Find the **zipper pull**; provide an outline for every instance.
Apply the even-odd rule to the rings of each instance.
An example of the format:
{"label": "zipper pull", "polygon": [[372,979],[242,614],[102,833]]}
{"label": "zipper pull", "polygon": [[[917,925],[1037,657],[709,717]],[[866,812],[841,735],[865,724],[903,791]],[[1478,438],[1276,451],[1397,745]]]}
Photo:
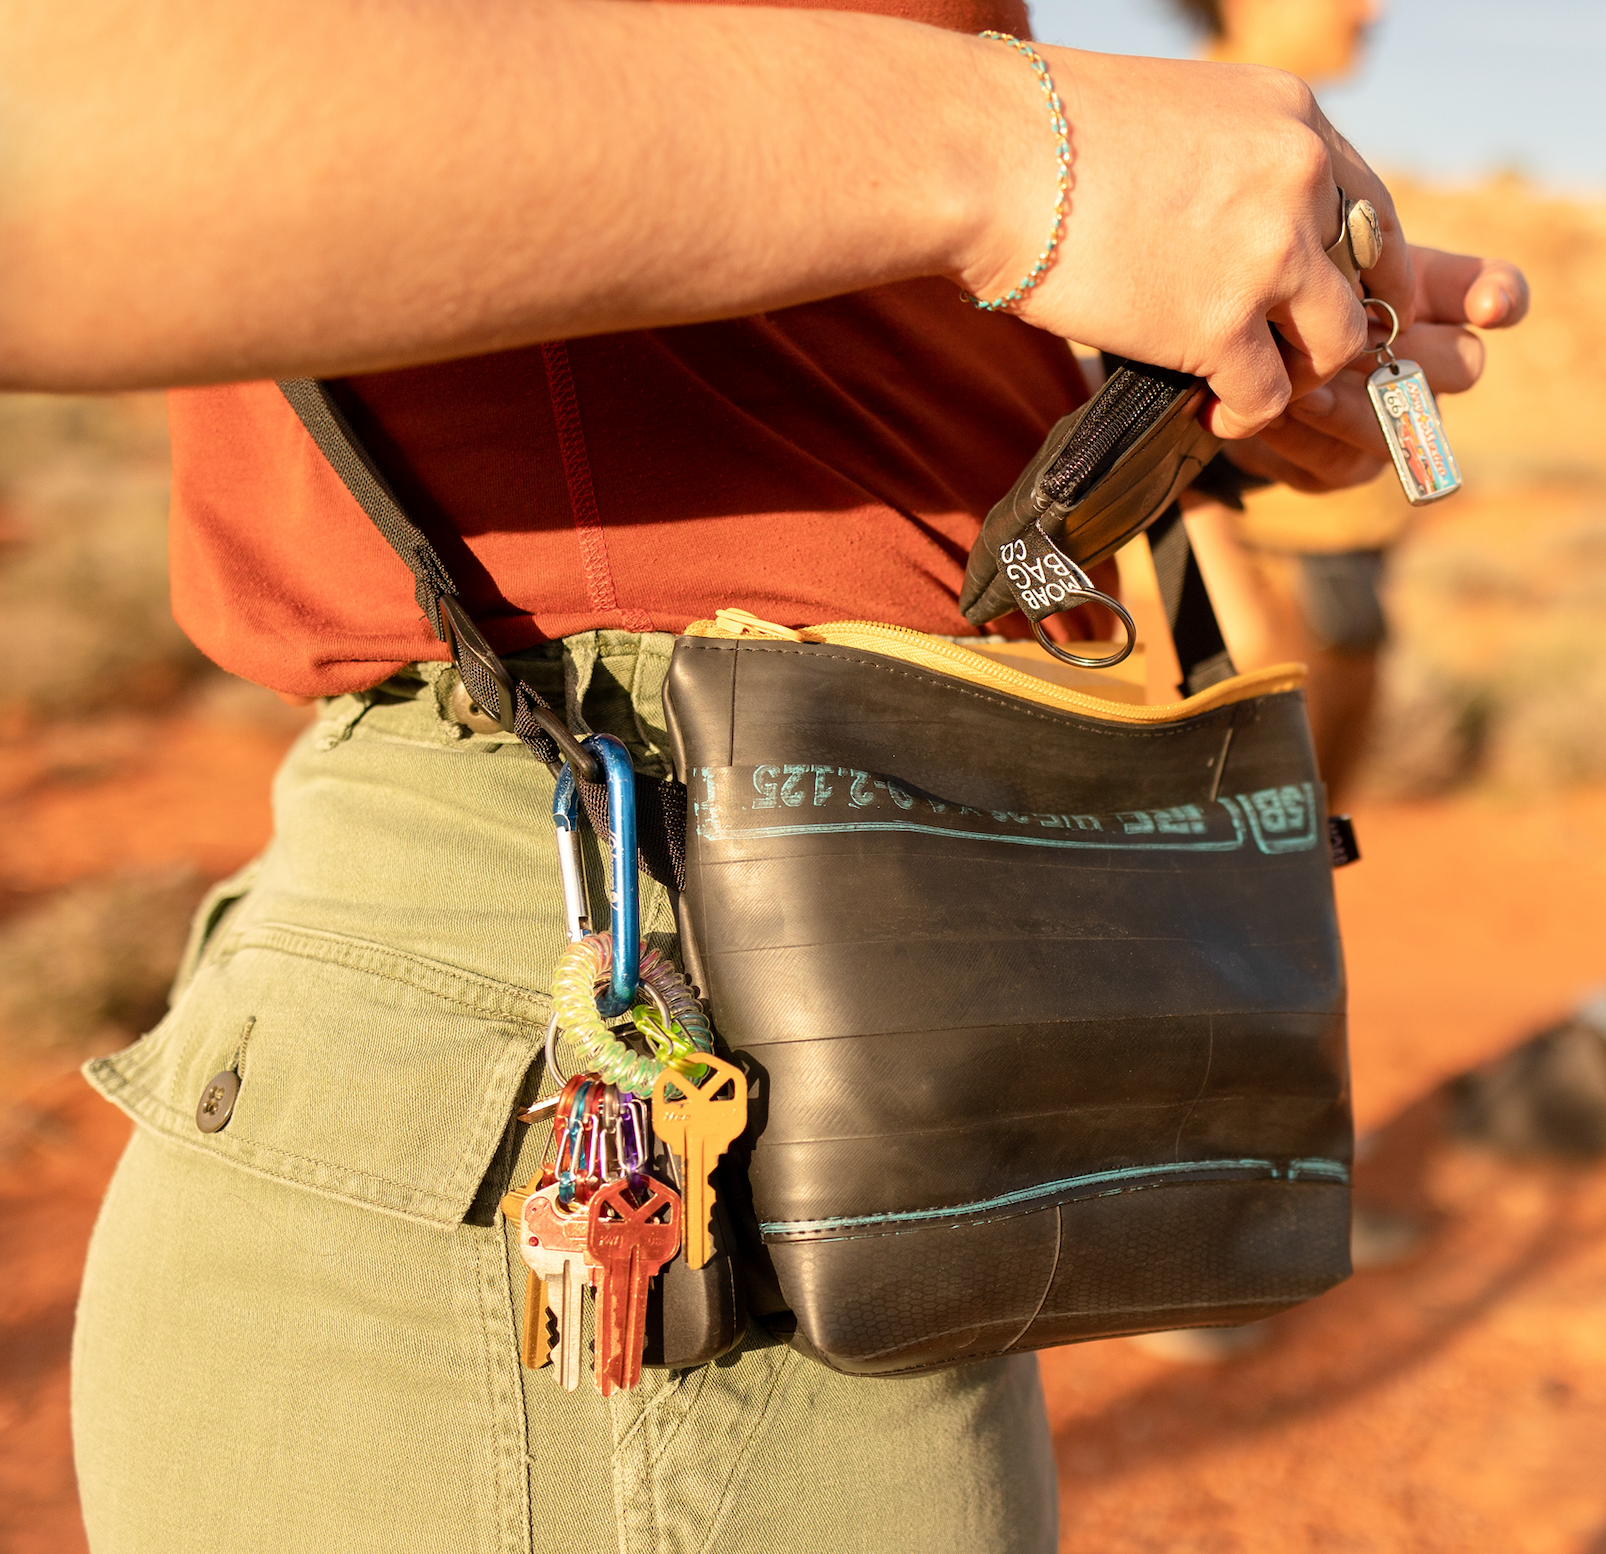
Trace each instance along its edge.
{"label": "zipper pull", "polygon": [[764,620],[742,609],[729,608],[716,611],[715,626],[720,633],[739,638],[743,637],[804,642],[811,640],[804,633]]}

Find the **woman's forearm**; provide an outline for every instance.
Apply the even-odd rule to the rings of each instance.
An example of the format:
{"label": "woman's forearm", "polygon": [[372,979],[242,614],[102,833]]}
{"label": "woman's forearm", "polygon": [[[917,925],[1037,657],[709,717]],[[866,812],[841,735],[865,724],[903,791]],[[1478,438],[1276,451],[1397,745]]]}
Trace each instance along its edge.
{"label": "woman's forearm", "polygon": [[10,385],[84,388],[380,367],[556,337],[743,314],[915,275],[959,272],[984,245],[997,180],[1014,176],[1040,229],[1052,203],[1053,157],[1046,117],[1023,63],[992,43],[875,16],[573,0],[421,0],[389,6],[354,0],[262,0],[210,9],[146,0],[112,9],[75,0],[11,0],[0,84],[0,379]]}
{"label": "woman's forearm", "polygon": [[[212,7],[148,0],[0,0],[0,386],[82,389],[370,370],[560,337],[737,316],[918,275],[944,275],[989,297],[1009,290],[1039,255],[1050,225],[1057,172],[1048,110],[1026,63],[998,44],[890,18],[838,12],[573,0],[270,0]],[[1304,85],[1274,71],[1045,49],[1070,116],[1074,184],[1059,257],[1017,311],[1040,328],[1211,380],[1216,430],[1244,436],[1354,357],[1366,334],[1359,303],[1323,253],[1337,231],[1337,186],[1377,204],[1388,241],[1368,283],[1410,322],[1412,277],[1386,190],[1326,122]]]}

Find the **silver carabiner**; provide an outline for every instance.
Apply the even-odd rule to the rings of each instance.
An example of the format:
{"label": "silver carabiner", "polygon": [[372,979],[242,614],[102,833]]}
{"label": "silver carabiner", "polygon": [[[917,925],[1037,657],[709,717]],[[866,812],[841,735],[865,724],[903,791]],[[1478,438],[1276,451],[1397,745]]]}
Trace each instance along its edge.
{"label": "silver carabiner", "polygon": [[576,942],[591,932],[588,892],[578,834],[580,809],[577,784],[572,768],[565,762],[557,778],[552,807],[564,901],[566,928],[569,943]]}

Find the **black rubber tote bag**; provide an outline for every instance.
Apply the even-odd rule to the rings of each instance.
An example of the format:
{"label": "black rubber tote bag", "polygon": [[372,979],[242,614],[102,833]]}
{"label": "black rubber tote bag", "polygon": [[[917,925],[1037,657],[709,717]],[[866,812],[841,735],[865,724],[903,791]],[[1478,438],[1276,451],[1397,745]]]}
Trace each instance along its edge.
{"label": "black rubber tote bag", "polygon": [[1249,1322],[1315,1295],[1347,1276],[1351,1142],[1343,977],[1324,810],[1296,668],[1236,676],[1170,707],[1132,706],[1060,688],[919,632],[855,622],[799,633],[701,622],[676,643],[665,692],[677,772],[689,795],[682,947],[721,1040],[751,1073],[750,1127],[739,1147],[751,1189],[750,1229],[805,1347],[842,1372],[890,1375],[1014,1351],[1158,1328]]}
{"label": "black rubber tote bag", "polygon": [[[1326,827],[1296,667],[1235,676],[1171,497],[1201,446],[1180,376],[1129,363],[1084,410],[1063,421],[987,522],[967,586],[985,616],[990,557],[1034,524],[1041,543],[1089,564],[1112,534],[1147,530],[1189,697],[1173,706],[1133,706],[1065,689],[921,632],[857,621],[796,632],[729,611],[678,639],[664,691],[679,783],[637,779],[643,868],[679,891],[682,951],[725,1045],[750,1070],[749,1129],[720,1171],[758,1313],[838,1370],[883,1375],[1143,1329],[1246,1322],[1315,1295],[1348,1275],[1349,1115],[1342,974]],[[575,738],[527,686],[516,685],[463,611],[447,567],[400,505],[324,383],[298,379],[280,385],[319,448],[416,578],[419,602],[479,705],[494,706],[544,761],[571,753]],[[668,1364],[704,1363],[736,1340],[739,1304],[716,1263],[659,1356]],[[1061,468],[1081,470],[1074,493],[1037,497]],[[601,786],[580,782],[599,833],[608,828]]]}

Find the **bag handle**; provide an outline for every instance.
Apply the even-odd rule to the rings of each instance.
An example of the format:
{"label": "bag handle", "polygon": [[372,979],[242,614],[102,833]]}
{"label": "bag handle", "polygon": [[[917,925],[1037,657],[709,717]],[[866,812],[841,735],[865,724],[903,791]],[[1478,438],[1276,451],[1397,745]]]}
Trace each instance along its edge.
{"label": "bag handle", "polygon": [[461,605],[459,590],[425,533],[410,519],[323,381],[314,379],[280,380],[279,388],[334,471],[415,579],[415,598],[437,638],[448,646],[451,659],[475,703],[507,731],[516,733],[548,766],[566,758],[587,781],[601,780],[594,760],[543,699],[522,682],[516,683]]}

